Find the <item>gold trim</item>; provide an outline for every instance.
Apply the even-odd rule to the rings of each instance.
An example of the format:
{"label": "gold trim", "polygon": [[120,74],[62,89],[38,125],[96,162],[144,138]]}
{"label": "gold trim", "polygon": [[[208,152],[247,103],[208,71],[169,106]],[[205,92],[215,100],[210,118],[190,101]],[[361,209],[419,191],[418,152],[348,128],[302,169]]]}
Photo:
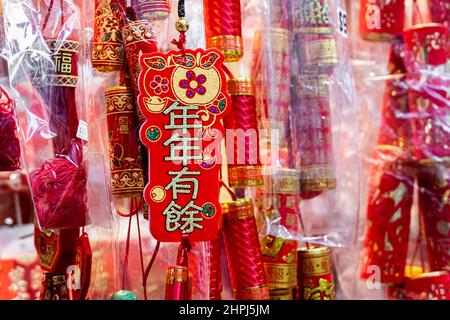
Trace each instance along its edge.
{"label": "gold trim", "polygon": [[221,204],[223,216],[225,220],[242,220],[254,218],[253,200],[250,198],[237,199],[239,200],[223,203]]}
{"label": "gold trim", "polygon": [[186,267],[178,266],[170,266],[168,269],[167,273],[167,277],[166,284],[174,284],[175,282],[182,283],[187,282],[188,280],[188,270]]}
{"label": "gold trim", "polygon": [[319,247],[315,247],[311,248],[311,246],[309,249],[306,247],[299,248],[297,251],[298,251],[299,256],[304,257],[313,257],[317,255],[328,254],[332,253],[329,247],[321,246]]}
{"label": "gold trim", "polygon": [[225,62],[235,62],[239,60],[243,57],[243,42],[241,36],[225,35],[220,36],[215,36],[207,39],[207,48],[212,48],[210,47],[216,48],[224,54],[225,58]]}
{"label": "gold trim", "polygon": [[268,300],[270,299],[270,295],[268,287],[265,285],[261,285],[263,286],[259,286],[241,289],[238,290],[234,289],[233,292],[233,296],[234,294],[236,300]]}
{"label": "gold trim", "polygon": [[252,79],[250,78],[236,78],[228,80],[228,93],[232,96],[250,96],[254,95],[253,90],[253,86]]}
{"label": "gold trim", "polygon": [[228,174],[229,186],[233,188],[243,187],[260,186],[264,184],[264,180],[262,174],[262,166],[256,166],[250,165],[248,166],[234,166],[228,168]]}
{"label": "gold trim", "polygon": [[422,273],[418,275],[412,277],[409,279],[414,280],[426,278],[431,278],[446,275],[450,274],[446,271],[433,271],[435,272],[430,272]]}
{"label": "gold trim", "polygon": [[333,28],[327,27],[299,27],[301,28],[296,28],[292,31],[296,34],[330,34],[333,32]]}
{"label": "gold trim", "polygon": [[293,289],[269,289],[269,292],[271,300],[293,300],[294,298],[294,293]]}
{"label": "gold trim", "polygon": [[370,32],[369,33],[365,33],[360,35],[362,39],[369,41],[384,42],[390,41],[397,37],[395,34],[386,33],[382,33]]}
{"label": "gold trim", "polygon": [[440,27],[446,30],[447,27],[443,24],[442,23],[430,22],[431,23],[427,23],[415,24],[414,26],[407,28],[404,29],[404,32],[414,31],[415,30],[427,27]]}
{"label": "gold trim", "polygon": [[268,285],[270,289],[280,289],[295,288],[297,285],[297,265],[295,264],[272,263],[264,262],[264,267]]}

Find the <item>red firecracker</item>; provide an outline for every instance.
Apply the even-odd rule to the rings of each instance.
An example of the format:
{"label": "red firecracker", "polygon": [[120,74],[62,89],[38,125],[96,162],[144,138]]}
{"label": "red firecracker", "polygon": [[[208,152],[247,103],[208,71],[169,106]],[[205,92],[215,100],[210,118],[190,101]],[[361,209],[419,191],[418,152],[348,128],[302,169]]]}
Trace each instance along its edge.
{"label": "red firecracker", "polygon": [[203,0],[203,6],[205,23],[206,43],[206,48],[216,48],[224,54],[225,58],[225,62],[229,62],[238,61],[243,55],[243,47],[241,23],[241,11],[240,0]]}
{"label": "red firecracker", "polygon": [[256,109],[256,103],[251,79],[244,78],[233,79],[228,81],[228,91],[232,100],[232,106],[230,114],[224,118],[224,127],[228,130],[232,130],[233,136],[233,141],[227,145],[228,176],[230,187],[236,187],[255,186],[263,184],[262,169],[259,154],[259,139]]}
{"label": "red firecracker", "polygon": [[[129,23],[123,28],[122,33],[126,56],[127,64],[130,69],[131,79],[134,95],[137,99],[139,95],[139,90],[138,81],[140,72],[142,68],[139,59],[142,54],[156,52],[157,50],[157,38],[154,29],[154,25],[150,22],[143,20],[139,20],[137,21],[133,21]],[[139,124],[142,124],[146,120],[139,108],[137,110]],[[160,83],[161,86],[165,84]]]}
{"label": "red firecracker", "polygon": [[224,217],[223,231],[227,257],[233,292],[233,295],[236,300],[268,300],[270,297],[261,254],[258,238],[257,228],[254,213],[253,203],[251,199],[240,199],[236,201],[222,204],[222,208]]}
{"label": "red firecracker", "polygon": [[144,175],[142,167],[141,151],[138,136],[138,130],[139,128],[136,113],[136,108],[133,94],[131,88],[122,86],[108,88],[105,93],[105,102],[108,125],[108,131],[110,151],[111,181],[112,194],[121,197],[130,197],[141,196],[144,189]]}
{"label": "red firecracker", "polygon": [[301,190],[303,198],[310,198],[315,196],[325,189],[333,189],[336,185],[333,166],[333,158],[331,124],[329,89],[329,77],[325,74],[299,74],[296,84],[297,90],[294,102],[292,106],[291,122],[292,132],[292,136],[297,138],[292,140],[294,163],[294,167],[300,171]]}
{"label": "red firecracker", "polygon": [[330,249],[326,247],[316,247],[312,248],[302,248],[298,250],[298,279],[297,300],[331,300],[335,299],[335,287],[333,279],[332,263]]}
{"label": "red firecracker", "polygon": [[334,67],[338,63],[336,42],[335,38],[335,27],[333,23],[331,9],[328,0],[303,0],[299,1],[292,1],[292,11],[293,31],[298,52],[297,53],[301,68],[312,69],[320,68],[327,69]]}
{"label": "red firecracker", "polygon": [[[275,300],[279,299],[288,300],[293,300],[293,291],[297,286],[297,241],[275,236],[267,235],[260,240],[261,244],[261,250],[267,279],[270,292],[271,299]],[[295,235],[298,231],[298,224],[300,195],[299,179],[297,171],[287,169],[280,169],[278,172],[265,187],[265,190],[259,195],[265,200],[263,209],[266,219],[273,221],[279,221],[278,227],[285,232]]]}
{"label": "red firecracker", "polygon": [[126,21],[126,0],[95,0],[95,13],[94,36],[92,50],[92,66],[99,71],[108,72],[121,70],[125,61],[121,30],[124,26]]}
{"label": "red firecracker", "polygon": [[450,273],[443,271],[437,272],[423,273],[413,277],[407,280],[405,284],[405,298],[408,300],[450,300]]}

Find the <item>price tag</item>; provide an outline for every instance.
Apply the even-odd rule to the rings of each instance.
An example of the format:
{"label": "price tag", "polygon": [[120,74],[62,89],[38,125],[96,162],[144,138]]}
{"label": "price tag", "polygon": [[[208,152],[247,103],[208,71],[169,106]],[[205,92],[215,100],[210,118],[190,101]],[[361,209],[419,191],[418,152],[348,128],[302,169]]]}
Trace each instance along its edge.
{"label": "price tag", "polygon": [[338,23],[337,30],[343,37],[347,38],[348,36],[347,16],[347,14],[345,10],[340,7],[338,7],[337,10],[338,18],[337,16]]}
{"label": "price tag", "polygon": [[79,123],[76,135],[76,137],[85,141],[88,142],[88,126],[87,122],[83,121],[84,120],[79,120]]}

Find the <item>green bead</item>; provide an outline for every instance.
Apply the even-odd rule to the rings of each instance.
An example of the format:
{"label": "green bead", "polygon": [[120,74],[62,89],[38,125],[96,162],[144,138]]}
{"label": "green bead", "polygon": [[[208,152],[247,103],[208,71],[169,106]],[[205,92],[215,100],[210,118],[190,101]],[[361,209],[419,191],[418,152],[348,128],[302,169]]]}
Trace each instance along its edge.
{"label": "green bead", "polygon": [[110,300],[137,300],[137,298],[135,294],[130,291],[126,290],[121,290],[111,295]]}

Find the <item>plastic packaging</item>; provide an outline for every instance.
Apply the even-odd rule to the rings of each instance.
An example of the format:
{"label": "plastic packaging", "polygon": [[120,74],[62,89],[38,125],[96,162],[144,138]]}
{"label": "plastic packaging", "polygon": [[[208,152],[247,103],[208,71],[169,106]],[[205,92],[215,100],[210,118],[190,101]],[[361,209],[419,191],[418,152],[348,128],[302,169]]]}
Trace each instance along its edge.
{"label": "plastic packaging", "polygon": [[10,81],[13,98],[16,102],[16,111],[21,132],[25,162],[24,166],[29,174],[31,189],[36,211],[37,220],[41,229],[55,229],[81,227],[89,223],[87,204],[87,165],[85,156],[86,150],[86,116],[83,89],[83,74],[81,66],[85,58],[84,42],[80,14],[81,4],[75,1],[67,0],[57,3],[41,1],[12,1],[3,1],[4,9],[6,53],[8,60]]}

